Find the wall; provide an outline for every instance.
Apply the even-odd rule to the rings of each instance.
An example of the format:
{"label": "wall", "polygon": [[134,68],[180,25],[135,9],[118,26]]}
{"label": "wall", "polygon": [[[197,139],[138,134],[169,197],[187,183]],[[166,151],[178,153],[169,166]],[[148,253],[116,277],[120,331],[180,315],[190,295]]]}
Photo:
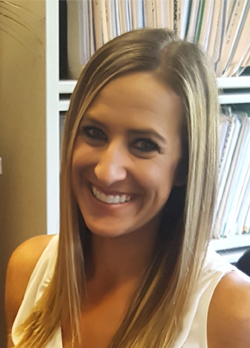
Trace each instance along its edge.
{"label": "wall", "polygon": [[7,262],[12,252],[22,241],[35,235],[46,233],[46,151],[45,144],[46,138],[45,131],[46,127],[45,108],[45,0],[16,0],[7,2],[0,1],[0,157],[2,157],[3,173],[0,177],[0,317],[0,336],[1,348],[6,346],[5,339],[3,305],[5,274]]}

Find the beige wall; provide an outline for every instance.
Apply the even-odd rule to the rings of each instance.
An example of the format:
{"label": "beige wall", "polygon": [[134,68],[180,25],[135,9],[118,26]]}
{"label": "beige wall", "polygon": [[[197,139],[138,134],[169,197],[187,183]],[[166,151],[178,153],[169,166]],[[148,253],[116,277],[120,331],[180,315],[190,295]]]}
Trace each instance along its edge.
{"label": "beige wall", "polygon": [[15,247],[26,239],[35,235],[46,233],[46,206],[45,129],[45,15],[45,0],[16,0],[10,1],[11,5],[1,2],[0,13],[0,155],[2,159],[3,173],[0,177],[0,304],[0,337],[1,347],[5,347],[3,306],[4,283],[7,261]]}

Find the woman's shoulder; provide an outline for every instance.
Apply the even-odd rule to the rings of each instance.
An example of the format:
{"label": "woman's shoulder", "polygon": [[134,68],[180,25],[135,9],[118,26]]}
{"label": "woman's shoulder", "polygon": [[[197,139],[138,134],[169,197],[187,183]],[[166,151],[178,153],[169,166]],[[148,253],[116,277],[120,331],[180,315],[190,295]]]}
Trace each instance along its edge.
{"label": "woman's shoulder", "polygon": [[32,273],[37,263],[45,249],[49,243],[53,236],[45,235],[41,235],[29,239],[21,244],[13,253],[9,261],[7,269],[5,292],[5,300],[6,322],[8,331],[10,331],[15,318],[24,296],[26,288]]}
{"label": "woman's shoulder", "polygon": [[214,348],[224,347],[231,348],[246,348],[250,347],[250,278],[238,271],[233,271],[224,276],[218,284],[215,290],[210,303],[208,315],[207,329],[208,337],[208,348]]}

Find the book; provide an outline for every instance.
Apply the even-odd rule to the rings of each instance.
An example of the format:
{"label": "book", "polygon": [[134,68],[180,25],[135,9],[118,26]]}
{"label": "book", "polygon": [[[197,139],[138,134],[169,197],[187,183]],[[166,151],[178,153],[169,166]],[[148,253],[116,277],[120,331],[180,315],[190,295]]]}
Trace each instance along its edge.
{"label": "book", "polygon": [[173,3],[173,28],[176,34],[182,39],[184,39],[186,34],[188,20],[189,18],[189,12],[191,0],[175,0]]}
{"label": "book", "polygon": [[88,10],[89,24],[89,38],[90,56],[92,56],[95,52],[95,46],[94,33],[94,29],[93,12],[93,2],[92,0],[88,0],[89,4],[88,6]]}
{"label": "book", "polygon": [[233,157],[238,140],[241,128],[241,120],[235,115],[231,116],[233,117],[228,117],[226,118],[228,123],[227,132],[223,145],[223,150],[222,148],[221,155],[219,165],[219,174],[218,183],[219,187],[218,192],[218,202],[220,202],[228,176],[233,158]]}
{"label": "book", "polygon": [[135,0],[126,0],[126,11],[127,27],[127,31],[133,30],[132,29],[132,7],[131,2]]}
{"label": "book", "polygon": [[239,30],[240,34],[235,44],[228,61],[228,65],[224,75],[226,77],[234,75],[239,69],[241,67],[245,57],[250,47],[249,33],[250,17],[250,1],[248,1],[247,5],[244,12],[244,15],[241,22]]}
{"label": "book", "polygon": [[71,1],[67,4],[68,24],[68,29],[67,33],[68,39],[68,47],[71,47],[68,50],[68,78],[78,78],[84,65],[85,65],[90,58],[90,27],[88,11],[89,3],[88,1]]}
{"label": "book", "polygon": [[120,15],[119,12],[119,0],[114,0],[115,15],[115,19],[116,33],[118,37],[121,33]]}
{"label": "book", "polygon": [[225,1],[223,0],[224,1],[226,6],[225,7],[225,31],[226,31],[229,24],[232,13],[234,6],[235,6],[236,0]]}
{"label": "book", "polygon": [[117,25],[116,27],[117,35],[120,35],[130,30],[131,30],[131,26],[130,21],[128,14],[129,13],[128,6],[128,0],[115,0],[116,15]]}
{"label": "book", "polygon": [[156,21],[155,4],[155,0],[144,0],[144,10],[145,16],[144,14],[145,22],[145,27],[150,28],[155,28],[156,26]]}
{"label": "book", "polygon": [[117,36],[116,25],[116,19],[115,14],[116,16],[115,7],[115,0],[106,0],[107,6],[107,14],[108,20],[107,22],[108,26],[108,30],[109,40],[111,40],[115,37]]}
{"label": "book", "polygon": [[180,31],[180,22],[179,24],[180,18],[180,10],[181,12],[180,6],[181,0],[173,0],[173,29],[176,34],[179,35]]}
{"label": "book", "polygon": [[242,124],[242,120],[237,117],[236,115],[232,115],[232,117],[227,117],[228,125],[227,133],[223,147],[219,165],[218,189],[215,208],[214,215],[214,222],[213,222],[216,227],[214,230],[214,238],[220,238],[222,220],[224,209],[226,202],[229,188],[227,184],[229,180],[232,162],[234,157],[235,149],[236,149]]}
{"label": "book", "polygon": [[197,16],[196,28],[195,33],[195,37],[194,42],[197,43],[199,42],[200,35],[202,23],[203,22],[203,18],[205,6],[205,3],[209,0],[200,0],[200,4],[199,9]]}
{"label": "book", "polygon": [[220,120],[220,124],[219,131],[220,135],[219,150],[219,169],[220,167],[224,157],[225,147],[227,144],[228,140],[228,136],[229,132],[230,132],[229,127],[232,127],[232,121],[231,123],[232,118],[229,117],[224,115],[221,115]]}
{"label": "book", "polygon": [[221,55],[216,71],[218,76],[223,76],[226,70],[229,63],[235,46],[240,35],[242,25],[242,21],[244,18],[245,12],[249,5],[249,0],[236,0],[231,16],[231,17],[226,30],[226,34],[224,37],[222,44]]}
{"label": "book", "polygon": [[228,235],[230,228],[230,224],[227,222],[231,221],[231,214],[235,214],[235,208],[239,198],[240,193],[249,164],[250,157],[246,155],[250,153],[250,120],[245,113],[244,115],[239,115],[242,121],[242,125],[237,144],[234,154],[229,173],[225,189],[224,194],[226,194],[226,198],[224,206],[222,222],[223,234],[224,236]]}
{"label": "book", "polygon": [[101,4],[101,14],[102,20],[101,18],[102,30],[103,40],[103,44],[107,43],[110,39],[110,14],[108,13],[109,11],[109,0],[99,0],[99,1]]}
{"label": "book", "polygon": [[213,21],[211,27],[211,33],[207,49],[208,54],[210,57],[214,65],[215,70],[215,72],[221,55],[221,48],[224,35],[225,31],[226,21],[226,4],[228,3],[223,0],[219,0],[215,2],[214,6],[213,17]]}
{"label": "book", "polygon": [[244,68],[244,69],[250,66],[250,51],[249,49],[242,63],[242,65]]}
{"label": "book", "polygon": [[[232,234],[240,234],[244,231],[239,231],[238,228],[238,218],[240,214],[244,209],[244,205],[248,205],[250,198],[245,196],[245,193],[249,182],[250,176],[250,160],[247,160],[247,163],[245,163],[245,168],[246,166],[244,173],[242,173],[241,178],[240,177],[241,182],[238,188],[237,194],[235,198],[236,198],[231,208],[231,213],[229,214],[229,218],[227,222],[227,228],[229,232],[227,233]],[[230,226],[235,226],[234,229]]]}
{"label": "book", "polygon": [[191,3],[190,10],[190,14],[189,19],[187,32],[186,36],[186,40],[190,42],[195,43],[196,34],[196,30],[198,21],[198,17],[200,9],[200,1],[198,0],[192,0]]}
{"label": "book", "polygon": [[167,18],[166,9],[166,1],[162,0],[155,0],[155,11],[156,27],[159,28],[163,28],[167,26],[167,25],[166,16]]}
{"label": "book", "polygon": [[216,58],[218,55],[218,53],[214,51],[218,48],[215,46],[216,38],[219,34],[221,31],[221,19],[223,14],[224,0],[219,0],[214,2],[211,27],[207,46],[206,51],[212,62],[215,64],[217,59]]}
{"label": "book", "polygon": [[207,50],[210,34],[213,16],[214,2],[215,4],[214,0],[206,0],[205,3],[202,21],[201,26],[199,39],[198,40],[199,46],[202,50],[206,52]]}
{"label": "book", "polygon": [[174,5],[173,0],[169,1],[170,0],[165,0],[166,4],[166,15],[167,13],[166,20],[166,27],[171,30],[175,29],[174,28],[173,20],[174,16]]}
{"label": "book", "polygon": [[[218,29],[218,33],[216,43],[215,41],[216,48],[215,50],[216,56],[214,56],[215,67],[215,71],[217,69],[218,63],[221,56],[222,44],[223,41],[225,36],[232,13],[234,7],[237,0],[231,0],[227,1],[223,0],[219,0],[221,3],[221,9],[220,16],[222,20]],[[215,3],[217,4],[217,0]]]}
{"label": "book", "polygon": [[179,4],[178,10],[179,16],[179,23],[178,34],[181,39],[185,39],[187,30],[190,13],[191,5],[191,1],[193,0],[179,0],[178,4]]}
{"label": "book", "polygon": [[[220,138],[219,145],[219,171],[218,184],[220,181],[220,176],[222,169],[221,170],[222,165],[225,160],[225,153],[228,146],[229,146],[230,136],[232,132],[233,117],[229,117],[225,115],[222,114],[220,118],[220,125],[219,134]],[[221,185],[218,185],[218,189],[222,189],[217,192],[216,206],[215,207],[213,221],[213,238],[219,238],[220,236],[220,229],[218,225],[216,222],[217,213],[221,198],[223,190]]]}
{"label": "book", "polygon": [[250,20],[250,5],[247,10],[246,10],[244,22],[242,26],[242,30],[233,55],[231,61],[227,70],[227,76],[232,76],[237,75],[246,65],[247,67],[247,60],[245,63],[245,59],[248,55],[248,53],[250,49],[249,30]]}
{"label": "book", "polygon": [[94,29],[95,47],[95,51],[99,49],[103,44],[103,39],[102,22],[103,18],[102,17],[102,4],[103,0],[93,0],[93,15]]}
{"label": "book", "polygon": [[236,234],[240,235],[241,234],[243,233],[244,229],[244,222],[248,209],[250,202],[250,164],[249,164],[247,173],[244,181],[244,185],[242,187],[241,193],[239,199],[238,206],[237,204],[236,210],[233,216],[237,216],[236,221]]}
{"label": "book", "polygon": [[243,228],[243,233],[250,233],[250,205],[249,203],[249,207],[244,221]]}
{"label": "book", "polygon": [[[143,0],[132,0],[131,3],[131,11],[132,25],[132,29],[139,29],[144,27],[144,23],[143,6]],[[162,3],[162,2],[163,1],[159,0],[158,1]]]}

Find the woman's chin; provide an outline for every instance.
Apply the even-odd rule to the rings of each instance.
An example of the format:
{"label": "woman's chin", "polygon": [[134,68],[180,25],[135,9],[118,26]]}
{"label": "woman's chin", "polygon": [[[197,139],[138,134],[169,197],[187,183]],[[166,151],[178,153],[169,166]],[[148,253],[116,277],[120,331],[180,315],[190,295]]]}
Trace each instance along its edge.
{"label": "woman's chin", "polygon": [[107,224],[106,225],[100,224],[90,224],[86,223],[87,226],[91,233],[96,236],[104,238],[115,238],[128,234],[129,232],[127,228],[118,228],[111,225],[111,226]]}

